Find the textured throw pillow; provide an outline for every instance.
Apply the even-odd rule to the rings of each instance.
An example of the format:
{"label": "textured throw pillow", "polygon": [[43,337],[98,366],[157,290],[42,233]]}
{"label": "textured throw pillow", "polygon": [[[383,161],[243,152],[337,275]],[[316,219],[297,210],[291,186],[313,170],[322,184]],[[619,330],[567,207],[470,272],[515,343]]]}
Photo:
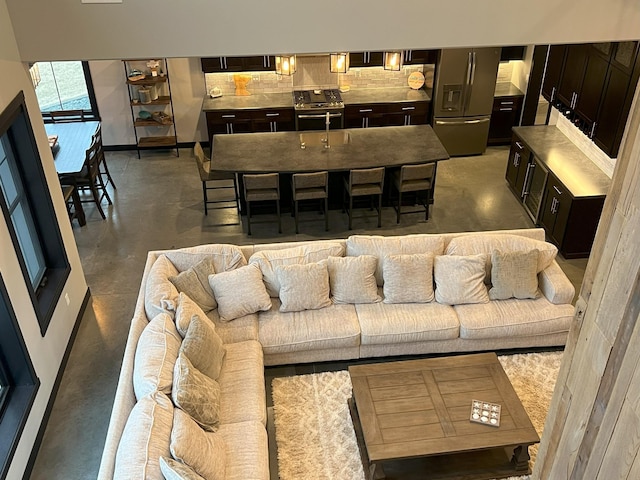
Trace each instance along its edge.
{"label": "textured throw pillow", "polygon": [[344,247],[341,243],[321,242],[288,248],[269,250],[262,250],[255,253],[249,258],[249,263],[258,265],[262,273],[265,286],[270,297],[279,297],[280,285],[275,271],[276,267],[295,264],[302,264],[318,262],[332,256],[343,257],[345,251]]}
{"label": "textured throw pillow", "polygon": [[366,255],[362,255],[355,257],[328,257],[327,264],[329,275],[331,296],[333,303],[344,304],[373,303],[381,301],[377,291],[377,285],[375,277],[375,271],[378,262],[376,256]]}
{"label": "textured throw pillow", "polygon": [[201,319],[208,322],[213,325],[213,324],[198,304],[192,300],[189,296],[184,293],[180,293],[178,299],[175,315],[175,322],[177,330],[183,339],[185,337],[191,320],[194,316],[198,316]]}
{"label": "textured throw pillow", "polygon": [[208,281],[208,276],[215,273],[214,265],[212,257],[206,257],[195,265],[175,276],[170,276],[169,281],[176,287],[178,291],[187,295],[200,306],[205,313],[210,311],[218,307],[216,301]]}
{"label": "textured throw pillow", "polygon": [[445,255],[458,255],[462,256],[486,253],[487,257],[485,268],[485,282],[490,284],[491,266],[491,255],[494,250],[499,250],[503,252],[539,250],[537,273],[547,268],[555,258],[557,254],[557,247],[547,242],[512,234],[487,233],[473,233],[475,234],[461,235],[452,239],[445,251]]}
{"label": "textured throw pillow", "polygon": [[500,300],[512,298],[523,299],[533,299],[537,297],[538,285],[537,271],[539,252],[536,248],[527,252],[502,252],[495,250],[492,254],[491,262],[492,266],[491,276],[492,282],[492,287],[489,291],[489,296],[491,300]]}
{"label": "textured throw pillow", "polygon": [[319,309],[331,305],[328,269],[325,262],[320,263],[296,264],[276,267],[275,271],[280,287],[280,299],[281,303],[280,312],[286,312]]}
{"label": "textured throw pillow", "polygon": [[489,299],[486,286],[484,285],[486,254],[465,256],[447,255],[434,257],[434,278],[436,286],[435,295],[437,303],[453,305],[476,303],[488,303]]}
{"label": "textured throw pillow", "polygon": [[375,274],[377,285],[382,286],[384,281],[383,274],[383,262],[385,257],[389,255],[399,254],[432,253],[434,256],[443,254],[444,248],[444,240],[442,236],[430,234],[416,234],[412,235],[394,236],[360,235],[353,235],[348,238],[346,244],[346,256],[372,255],[378,257],[378,263]]}
{"label": "textured throw pillow", "polygon": [[384,282],[383,289],[385,303],[425,303],[434,301],[433,276],[433,265],[434,257],[430,254],[407,254],[405,255],[390,255],[384,258],[383,274]]}
{"label": "textured throw pillow", "polygon": [[160,255],[152,265],[146,277],[145,290],[145,311],[149,319],[154,318],[157,314],[166,312],[173,317],[176,308],[175,303],[179,293],[175,287],[168,279],[171,276],[177,275],[179,272],[169,259],[164,255]]}
{"label": "textured throw pillow", "polygon": [[196,369],[185,355],[181,353],[176,361],[174,369],[171,397],[175,405],[187,413],[206,431],[217,431],[219,424],[220,398],[220,387],[217,381],[213,380]]}
{"label": "textured throw pillow", "polygon": [[192,468],[169,457],[160,457],[160,468],[165,480],[205,480],[202,476],[198,475]]}
{"label": "textured throw pillow", "polygon": [[170,399],[164,394],[160,392],[154,392],[153,394],[142,398],[135,404],[128,417],[117,449],[113,479],[135,479],[162,478],[159,463],[159,457],[170,455],[170,443],[174,414],[174,408]]}
{"label": "textured throw pillow", "polygon": [[238,268],[238,269],[209,276],[209,281],[218,303],[218,313],[221,321],[227,321],[260,311],[265,311],[271,308],[271,300],[262,279],[262,274],[258,266],[253,264]]}
{"label": "textured throw pillow", "polygon": [[134,361],[133,378],[133,385],[136,398],[139,399],[157,390],[169,394],[172,386],[174,365],[176,361],[182,340],[171,317],[165,313],[161,313],[151,320],[142,332],[138,340]]}
{"label": "textured throw pillow", "polygon": [[175,266],[180,271],[185,271],[189,268],[205,258],[212,258],[215,272],[221,272],[235,269],[245,265],[247,263],[240,247],[236,245],[226,244],[209,244],[164,252],[166,256]]}
{"label": "textured throw pillow", "polygon": [[180,409],[175,409],[173,425],[171,433],[170,451],[173,458],[189,466],[200,475],[208,480],[224,480],[226,469],[226,460],[225,443],[219,433],[206,432],[200,428],[194,420]]}
{"label": "textured throw pillow", "polygon": [[196,316],[191,319],[191,320],[185,337],[180,348],[180,353],[182,353],[189,359],[193,366],[213,380],[217,380],[221,370],[224,357],[226,353],[223,343],[211,323]]}

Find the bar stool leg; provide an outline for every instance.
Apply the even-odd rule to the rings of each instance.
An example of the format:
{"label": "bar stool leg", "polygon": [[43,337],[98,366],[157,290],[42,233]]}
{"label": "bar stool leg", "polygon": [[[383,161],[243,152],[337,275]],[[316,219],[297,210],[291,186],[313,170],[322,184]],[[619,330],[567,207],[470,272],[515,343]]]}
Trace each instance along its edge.
{"label": "bar stool leg", "polygon": [[328,197],[325,197],[324,200],[324,204],[325,224],[325,231],[329,231],[328,211]]}
{"label": "bar stool leg", "polygon": [[205,215],[208,215],[208,211],[207,202],[208,202],[207,193],[206,183],[204,180],[202,183],[203,194],[204,206],[204,211]]}
{"label": "bar stool leg", "polygon": [[379,195],[378,196],[378,228],[381,228],[381,222],[382,204],[382,194],[381,194]]}
{"label": "bar stool leg", "polygon": [[400,190],[399,189],[398,197],[397,216],[397,224],[401,223],[400,222],[401,212],[401,207],[402,203],[401,202],[401,198],[402,194]]}
{"label": "bar stool leg", "polygon": [[[281,222],[280,202],[279,200],[276,200],[277,209],[278,221],[278,226],[279,228],[278,233],[282,233]],[[297,217],[296,215],[296,219],[297,221]]]}
{"label": "bar stool leg", "polygon": [[295,227],[295,231],[297,235],[299,233],[298,210],[298,201],[296,200],[294,200],[294,211]]}
{"label": "bar stool leg", "polygon": [[247,211],[247,217],[248,233],[249,237],[251,234],[251,213],[250,202],[248,201],[246,201]]}
{"label": "bar stool leg", "polygon": [[348,229],[351,230],[352,228],[352,216],[353,200],[353,196],[351,195],[349,195],[349,212],[348,210],[349,222]]}

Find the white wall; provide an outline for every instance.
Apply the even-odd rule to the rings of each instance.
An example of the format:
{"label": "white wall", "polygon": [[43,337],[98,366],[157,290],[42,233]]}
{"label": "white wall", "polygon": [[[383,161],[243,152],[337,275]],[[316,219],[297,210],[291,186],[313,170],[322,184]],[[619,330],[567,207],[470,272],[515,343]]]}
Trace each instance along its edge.
{"label": "white wall", "polygon": [[32,449],[60,364],[87,288],[82,268],[63,200],[34,90],[24,64],[20,62],[17,48],[6,6],[5,0],[0,1],[0,111],[4,110],[20,91],[24,91],[27,107],[41,156],[46,177],[49,184],[67,253],[71,266],[71,273],[63,293],[68,293],[70,300],[68,307],[63,299],[56,308],[45,337],[41,336],[37,319],[19,266],[18,255],[13,249],[6,220],[0,217],[0,266],[12,305],[15,312],[38,378],[41,384],[9,470],[8,479],[21,478]]}
{"label": "white wall", "polygon": [[7,0],[22,58],[26,61],[47,60],[75,60],[232,55],[397,49],[585,42],[636,39],[640,30],[640,9],[636,0],[496,0],[492,1],[462,0],[435,1],[399,0],[388,2],[364,0],[326,0],[313,2],[296,0],[246,0],[242,2],[223,0],[124,0],[119,4],[84,4],[79,0]]}

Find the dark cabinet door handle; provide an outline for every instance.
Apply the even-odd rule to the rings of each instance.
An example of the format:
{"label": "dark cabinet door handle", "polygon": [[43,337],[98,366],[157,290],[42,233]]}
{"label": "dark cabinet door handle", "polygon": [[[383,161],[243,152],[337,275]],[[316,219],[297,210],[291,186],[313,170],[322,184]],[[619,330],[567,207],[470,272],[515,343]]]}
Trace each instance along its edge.
{"label": "dark cabinet door handle", "polygon": [[556,192],[560,195],[562,195],[562,191],[561,191],[557,188],[558,187],[554,185],[553,187]]}

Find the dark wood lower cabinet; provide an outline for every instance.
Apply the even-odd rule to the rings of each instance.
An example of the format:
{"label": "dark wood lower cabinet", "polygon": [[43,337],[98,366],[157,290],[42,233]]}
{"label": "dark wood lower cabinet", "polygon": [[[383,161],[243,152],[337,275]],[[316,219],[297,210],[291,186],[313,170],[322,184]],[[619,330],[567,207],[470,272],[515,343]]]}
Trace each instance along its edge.
{"label": "dark wood lower cabinet", "polygon": [[229,110],[207,111],[206,116],[209,141],[210,143],[214,134],[227,134],[260,132],[295,131],[294,115],[293,108],[275,108],[273,109],[243,110]]}
{"label": "dark wood lower cabinet", "polygon": [[523,95],[496,97],[494,100],[489,130],[488,145],[507,145],[511,142],[512,134],[512,127],[517,126],[519,123],[523,100]]}

